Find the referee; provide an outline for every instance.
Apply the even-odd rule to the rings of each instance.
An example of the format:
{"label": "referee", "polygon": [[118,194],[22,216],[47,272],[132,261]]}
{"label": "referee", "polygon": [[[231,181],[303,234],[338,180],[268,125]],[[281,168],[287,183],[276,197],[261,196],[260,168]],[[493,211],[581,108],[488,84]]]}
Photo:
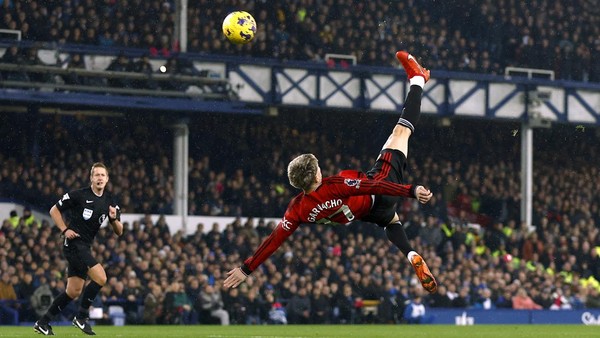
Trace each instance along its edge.
{"label": "referee", "polygon": [[[108,169],[103,163],[94,163],[91,168],[90,173],[91,186],[66,193],[50,210],[50,214],[55,224],[61,231],[64,238],[63,247],[64,255],[68,262],[68,278],[65,292],[56,297],[46,314],[35,323],[33,329],[38,333],[45,335],[54,335],[52,328],[49,324],[50,320],[60,313],[72,300],[83,294],[81,298],[79,312],[73,319],[72,324],[88,335],[96,335],[88,323],[89,307],[107,280],[106,273],[102,265],[98,263],[91,253],[91,245],[100,227],[109,223],[115,233],[119,236],[123,233],[123,225],[120,220],[120,208],[114,201],[112,195],[104,189],[109,180]],[[62,216],[69,211],[71,221],[68,226]],[[91,280],[84,289],[84,285],[88,275]]]}

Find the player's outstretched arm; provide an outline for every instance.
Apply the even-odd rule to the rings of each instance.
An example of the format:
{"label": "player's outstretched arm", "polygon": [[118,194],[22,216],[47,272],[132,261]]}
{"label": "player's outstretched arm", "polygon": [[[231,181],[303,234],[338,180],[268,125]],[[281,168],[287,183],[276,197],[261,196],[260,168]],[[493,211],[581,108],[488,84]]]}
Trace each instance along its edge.
{"label": "player's outstretched arm", "polygon": [[246,280],[246,278],[278,249],[282,244],[299,226],[299,221],[293,220],[290,217],[290,213],[286,211],[286,216],[282,219],[269,236],[261,243],[252,256],[246,259],[241,267],[238,267],[233,269],[227,273],[227,277],[223,285],[228,288],[234,288]]}
{"label": "player's outstretched arm", "polygon": [[227,273],[227,277],[222,285],[227,288],[235,288],[245,281],[247,279],[247,275],[242,271],[240,267],[238,267],[231,270]]}
{"label": "player's outstretched arm", "polygon": [[418,199],[420,203],[427,203],[433,195],[430,191],[421,185],[411,184],[401,184],[383,180],[367,179],[353,179],[340,176],[330,177],[329,182],[334,184],[339,196],[366,195],[374,194],[383,195],[398,196]]}

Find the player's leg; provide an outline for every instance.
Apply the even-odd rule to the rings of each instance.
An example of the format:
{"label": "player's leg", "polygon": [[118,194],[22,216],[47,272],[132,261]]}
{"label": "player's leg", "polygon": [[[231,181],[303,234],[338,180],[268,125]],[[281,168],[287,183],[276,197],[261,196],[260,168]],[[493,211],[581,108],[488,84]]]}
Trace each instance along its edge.
{"label": "player's leg", "polygon": [[[68,277],[66,290],[56,297],[47,311],[34,325],[34,330],[38,333],[45,335],[54,335],[52,328],[48,323],[59,314],[70,302],[81,294],[85,281],[82,277],[73,275]],[[73,271],[72,266],[69,266],[69,274],[77,274],[77,272]]]}
{"label": "player's leg", "polygon": [[[404,168],[408,154],[408,142],[410,137],[414,131],[414,127],[418,121],[421,111],[421,100],[424,84],[430,79],[430,72],[419,64],[414,57],[407,52],[401,50],[395,54],[406,71],[410,83],[410,87],[401,116],[388,139],[382,149],[393,149],[401,151],[406,157],[399,164],[391,161],[390,165],[400,172],[400,179],[402,179]],[[422,257],[412,248],[402,225],[397,214],[394,217],[385,228],[387,238],[404,253],[413,267],[424,289],[432,293],[437,290],[437,284],[434,277],[430,271]],[[391,177],[389,178],[398,183],[402,183],[397,178]]]}
{"label": "player's leg", "polygon": [[400,51],[395,54],[406,71],[410,85],[409,92],[407,95],[401,116],[384,145],[382,149],[395,149],[403,152],[406,157],[408,157],[408,140],[414,131],[414,127],[418,121],[421,111],[421,100],[424,84],[430,79],[430,72],[421,66],[412,55],[404,51]]}
{"label": "player's leg", "polygon": [[[424,289],[430,292],[435,292],[437,287],[435,280],[421,256],[417,254],[408,239],[403,226],[399,219],[398,215],[395,210],[400,199],[399,197],[381,195],[375,197],[375,202],[369,214],[362,220],[375,223],[384,228],[388,239],[406,256],[413,267]],[[374,166],[366,175],[372,179],[377,179],[384,180],[396,183],[402,183],[404,168],[406,164],[406,157],[402,152],[396,149],[383,149]]]}
{"label": "player's leg", "polygon": [[106,272],[105,271],[101,264],[97,263],[89,269],[87,273],[91,280],[85,288],[81,300],[78,314],[74,318],[72,323],[88,335],[96,335],[88,322],[89,318],[89,308],[100,291],[102,287],[106,284],[107,280]]}
{"label": "player's leg", "polygon": [[433,293],[437,291],[437,283],[434,276],[429,269],[424,259],[412,248],[405,232],[402,224],[396,214],[393,220],[385,228],[386,234],[389,240],[401,250],[406,256],[413,267],[417,276],[423,287],[428,292]]}

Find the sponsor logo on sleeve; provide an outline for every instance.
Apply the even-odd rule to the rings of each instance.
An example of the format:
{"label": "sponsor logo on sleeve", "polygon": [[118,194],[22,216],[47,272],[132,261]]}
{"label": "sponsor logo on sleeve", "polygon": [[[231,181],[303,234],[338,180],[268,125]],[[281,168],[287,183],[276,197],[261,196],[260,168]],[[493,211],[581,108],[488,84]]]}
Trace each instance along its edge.
{"label": "sponsor logo on sleeve", "polygon": [[63,201],[69,200],[70,198],[70,197],[68,193],[65,193],[59,201],[58,203],[61,207],[63,205]]}
{"label": "sponsor logo on sleeve", "polygon": [[285,217],[284,217],[281,222],[281,225],[283,229],[287,231],[291,231],[291,222],[285,219]]}
{"label": "sponsor logo on sleeve", "polygon": [[358,189],[360,188],[360,184],[361,180],[357,179],[346,179],[345,178],[344,183],[350,187],[356,187],[356,189]]}

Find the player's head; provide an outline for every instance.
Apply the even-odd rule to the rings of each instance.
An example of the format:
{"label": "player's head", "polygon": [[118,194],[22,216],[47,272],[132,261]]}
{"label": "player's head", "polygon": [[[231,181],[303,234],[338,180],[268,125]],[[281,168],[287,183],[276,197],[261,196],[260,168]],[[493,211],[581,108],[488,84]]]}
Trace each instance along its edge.
{"label": "player's head", "polygon": [[306,191],[310,189],[313,185],[321,179],[321,174],[317,158],[312,154],[302,154],[291,161],[288,165],[287,171],[290,184],[296,188]]}
{"label": "player's head", "polygon": [[90,170],[90,179],[93,188],[100,189],[104,189],[109,179],[108,169],[104,164],[100,162],[95,162],[92,166]]}

